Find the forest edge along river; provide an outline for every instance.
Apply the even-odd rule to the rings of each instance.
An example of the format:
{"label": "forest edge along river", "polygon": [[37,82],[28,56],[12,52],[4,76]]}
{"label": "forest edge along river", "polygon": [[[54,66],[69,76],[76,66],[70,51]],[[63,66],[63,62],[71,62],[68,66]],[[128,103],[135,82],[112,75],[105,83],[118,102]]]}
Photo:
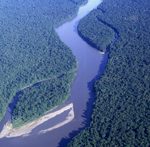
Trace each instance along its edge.
{"label": "forest edge along river", "polygon": [[[46,147],[53,146],[51,147],[60,146],[65,146],[68,141],[82,129],[89,125],[90,120],[94,101],[95,97],[93,90],[94,82],[103,71],[107,61],[107,54],[102,53],[89,45],[78,35],[77,30],[77,26],[80,20],[84,17],[99,5],[103,0],[89,0],[85,5],[80,7],[77,16],[73,20],[62,25],[56,29],[56,31],[61,41],[71,49],[76,59],[78,67],[77,73],[71,88],[71,95],[69,99],[65,103],[58,107],[48,113],[51,117],[43,116],[47,118],[44,122],[42,117],[39,124],[38,126],[36,121],[35,126],[27,131],[28,132],[21,135],[31,135],[27,137],[20,136],[12,138],[13,134],[11,138],[4,138],[10,134],[10,125],[9,123],[5,125],[1,135],[0,144],[1,147],[19,147],[34,146],[39,147],[43,146]],[[6,123],[9,117],[9,112],[5,117],[6,120],[3,120],[3,123]],[[15,129],[13,133],[17,133]]]}

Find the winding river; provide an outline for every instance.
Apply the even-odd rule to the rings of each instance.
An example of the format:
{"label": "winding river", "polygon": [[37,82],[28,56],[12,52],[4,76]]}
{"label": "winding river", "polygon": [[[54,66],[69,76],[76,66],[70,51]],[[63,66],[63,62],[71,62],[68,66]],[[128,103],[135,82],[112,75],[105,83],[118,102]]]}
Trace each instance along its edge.
{"label": "winding river", "polygon": [[[88,0],[88,3],[80,7],[77,16],[71,21],[64,24],[55,30],[63,43],[64,42],[72,51],[77,60],[78,68],[77,74],[72,86],[71,93],[71,97],[63,104],[53,111],[56,111],[66,106],[66,105],[73,104],[73,117],[72,121],[66,123],[60,127],[59,126],[56,130],[55,126],[59,123],[63,121],[70,116],[70,109],[67,110],[53,118],[40,125],[34,129],[29,137],[24,137],[6,138],[0,139],[0,147],[54,147],[58,146],[65,147],[66,143],[80,131],[84,128],[89,125],[91,115],[95,96],[93,92],[93,88],[94,82],[103,71],[107,61],[107,54],[101,53],[97,50],[88,45],[86,42],[81,39],[77,32],[77,26],[80,20],[84,17],[91,11],[96,8],[103,0]],[[39,134],[40,130],[45,130],[49,127],[49,131],[46,133]]]}

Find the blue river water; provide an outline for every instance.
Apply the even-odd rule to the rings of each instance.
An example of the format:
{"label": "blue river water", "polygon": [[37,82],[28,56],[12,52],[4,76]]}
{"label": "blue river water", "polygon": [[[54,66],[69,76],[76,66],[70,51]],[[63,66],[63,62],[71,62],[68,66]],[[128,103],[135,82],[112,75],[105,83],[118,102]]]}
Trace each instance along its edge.
{"label": "blue river water", "polygon": [[[68,104],[73,103],[74,107],[75,118],[69,123],[57,129],[51,131],[42,135],[38,135],[39,131],[50,127],[58,123],[64,119],[67,115],[67,111],[46,122],[34,129],[30,136],[28,137],[4,138],[0,139],[0,147],[55,147],[60,146],[65,147],[68,141],[73,137],[81,130],[87,126],[88,126],[90,122],[93,105],[95,99],[94,88],[93,88],[95,80],[103,73],[105,66],[107,62],[108,55],[100,52],[86,43],[85,41],[81,39],[77,32],[77,26],[80,20],[84,17],[91,11],[97,7],[103,0],[88,0],[87,4],[80,7],[77,16],[73,20],[62,25],[56,29],[56,31],[61,41],[65,43],[72,51],[76,59],[78,67],[77,74],[71,88],[71,95],[69,99],[63,104],[56,109],[58,109],[63,107]],[[5,119],[7,120],[10,116],[6,114],[5,118],[2,123],[5,123]]]}

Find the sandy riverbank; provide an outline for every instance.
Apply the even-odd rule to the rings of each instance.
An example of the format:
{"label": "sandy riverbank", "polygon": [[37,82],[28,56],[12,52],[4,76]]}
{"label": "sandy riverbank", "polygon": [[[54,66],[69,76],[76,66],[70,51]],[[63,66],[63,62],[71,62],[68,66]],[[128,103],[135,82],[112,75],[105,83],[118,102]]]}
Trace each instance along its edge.
{"label": "sandy riverbank", "polygon": [[66,124],[70,122],[74,119],[74,113],[73,106],[72,108],[68,114],[68,115],[65,120],[47,129],[43,130],[40,131],[39,134],[43,134],[58,128],[65,125]]}
{"label": "sandy riverbank", "polygon": [[74,114],[73,103],[72,103],[54,112],[51,112],[47,114],[32,122],[20,127],[21,128],[13,128],[11,123],[10,122],[6,123],[6,124],[3,129],[0,133],[0,138],[6,137],[9,138],[13,137],[26,136],[30,135],[30,134],[34,128],[38,127],[38,126],[47,121],[57,116],[58,115],[59,115],[67,110],[71,110],[70,111],[67,117],[64,121],[57,124],[46,130],[43,130],[39,133],[45,133],[52,130],[56,129],[68,123],[74,119]]}

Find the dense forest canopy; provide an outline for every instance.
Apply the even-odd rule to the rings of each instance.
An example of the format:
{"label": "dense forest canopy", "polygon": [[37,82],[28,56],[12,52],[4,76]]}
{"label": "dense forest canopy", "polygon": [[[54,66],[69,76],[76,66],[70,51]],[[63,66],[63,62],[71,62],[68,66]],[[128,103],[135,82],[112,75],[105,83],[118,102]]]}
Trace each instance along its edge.
{"label": "dense forest canopy", "polygon": [[[78,32],[79,34],[88,44],[101,51],[106,51],[108,46],[115,40],[115,33],[112,28],[111,28],[105,24],[105,23],[98,20],[96,16],[97,15],[97,11],[92,11],[89,15],[83,18],[80,22],[78,26]],[[101,27],[96,27],[99,26]]]}
{"label": "dense forest canopy", "polygon": [[[135,147],[150,147],[150,24],[150,4],[149,0],[104,0],[102,4],[95,10],[91,13],[84,19],[80,22],[79,27],[80,33],[84,34],[86,38],[92,39],[90,37],[96,35],[91,42],[98,46],[101,42],[101,37],[103,37],[102,33],[95,34],[95,28],[98,30],[97,32],[102,32],[108,29],[108,33],[112,28],[116,33],[120,33],[117,39],[113,44],[110,44],[109,58],[105,73],[104,74],[101,79],[96,82],[95,86],[96,96],[97,98],[95,104],[91,123],[89,127],[83,131],[72,140],[68,146],[71,147],[104,147],[111,146],[122,147],[126,146]],[[90,24],[95,27],[91,30]],[[104,25],[106,23],[106,27],[103,31]],[[106,39],[106,43],[110,43]],[[89,24],[88,22],[92,22]]]}
{"label": "dense forest canopy", "polygon": [[[55,28],[66,20],[72,18],[77,10],[79,5],[85,0],[24,0],[1,0],[0,3],[0,82],[0,121],[4,115],[9,103],[10,103],[17,92],[21,90],[22,94],[19,98],[18,103],[14,109],[12,117],[13,123],[18,122],[22,123],[28,121],[32,119],[30,114],[35,115],[33,118],[37,117],[42,114],[50,108],[51,108],[51,103],[55,103],[56,105],[66,98],[69,89],[68,84],[70,85],[72,80],[71,76],[75,71],[76,66],[75,59],[71,52],[59,39],[55,31]],[[40,87],[35,87],[26,89],[26,87],[35,83],[47,79],[46,84],[45,82],[40,84]],[[49,92],[53,84],[58,90],[58,83],[62,82],[62,78],[63,80],[62,91],[56,90]],[[33,110],[29,108],[29,109],[24,110],[27,105],[32,103],[34,107]],[[44,96],[40,94],[43,90],[46,94],[45,101],[40,101]],[[53,95],[52,101],[54,100],[54,102],[49,103],[51,95]],[[40,105],[44,105],[42,104],[45,103],[45,107],[41,109]],[[57,97],[61,98],[59,101],[54,98],[58,99]],[[38,113],[33,113],[34,109]],[[35,101],[35,95],[37,96]],[[37,105],[37,100],[39,101]]]}

